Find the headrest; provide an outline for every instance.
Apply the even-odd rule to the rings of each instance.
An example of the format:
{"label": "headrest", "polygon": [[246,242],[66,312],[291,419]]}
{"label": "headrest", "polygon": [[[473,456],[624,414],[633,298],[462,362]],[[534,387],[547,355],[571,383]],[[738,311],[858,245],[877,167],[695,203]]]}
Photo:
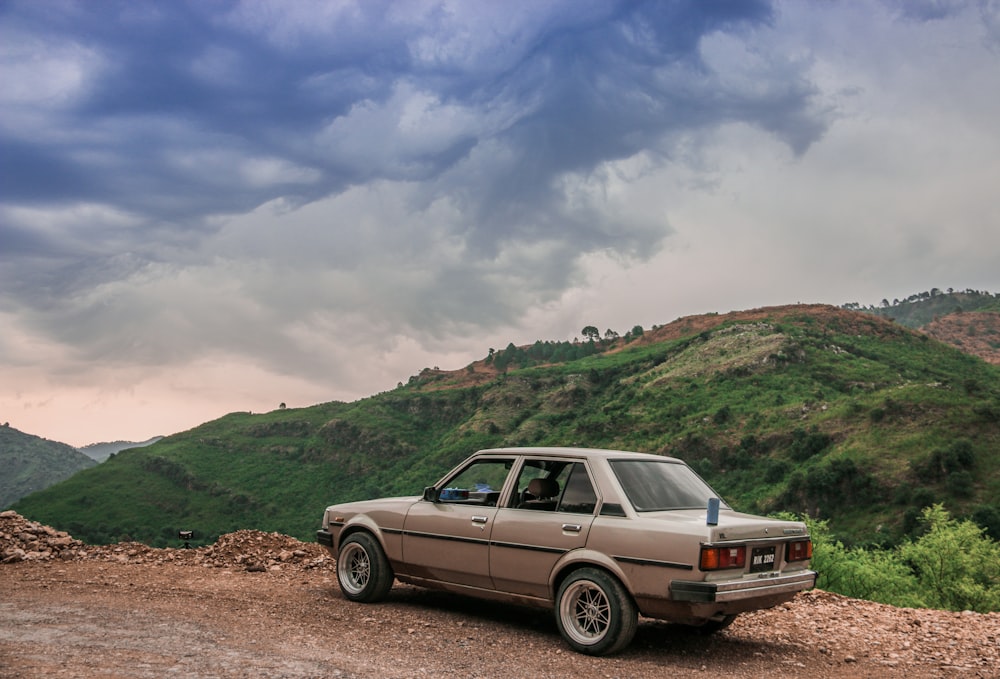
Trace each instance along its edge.
{"label": "headrest", "polygon": [[537,498],[551,498],[557,496],[559,492],[559,485],[554,479],[544,478],[535,478],[530,481],[528,487],[528,492]]}

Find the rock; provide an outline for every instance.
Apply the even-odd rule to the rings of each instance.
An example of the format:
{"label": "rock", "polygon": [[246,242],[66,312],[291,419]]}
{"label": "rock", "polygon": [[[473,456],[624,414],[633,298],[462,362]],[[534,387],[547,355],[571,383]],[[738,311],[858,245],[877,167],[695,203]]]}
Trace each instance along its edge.
{"label": "rock", "polygon": [[25,551],[19,548],[12,548],[14,549],[4,550],[2,563],[13,563],[21,561],[25,559]]}

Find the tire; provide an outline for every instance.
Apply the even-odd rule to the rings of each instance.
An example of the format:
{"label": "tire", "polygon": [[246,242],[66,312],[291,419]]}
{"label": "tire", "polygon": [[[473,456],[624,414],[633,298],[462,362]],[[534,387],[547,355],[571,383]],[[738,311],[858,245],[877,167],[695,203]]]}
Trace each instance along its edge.
{"label": "tire", "polygon": [[620,651],[631,642],[637,630],[638,620],[637,608],[629,594],[617,579],[605,571],[593,568],[583,568],[569,575],[559,588],[556,600],[555,612],[558,628],[564,638],[575,651],[589,655],[606,655]]}
{"label": "tire", "polygon": [[707,636],[718,632],[730,626],[737,616],[736,614],[724,616],[721,620],[708,620],[702,625],[695,627],[696,630],[701,634]]}
{"label": "tire", "polygon": [[360,532],[349,536],[341,543],[338,553],[336,568],[336,573],[339,586],[345,597],[352,601],[370,603],[383,600],[393,585],[394,575],[387,558],[379,543],[371,534]]}

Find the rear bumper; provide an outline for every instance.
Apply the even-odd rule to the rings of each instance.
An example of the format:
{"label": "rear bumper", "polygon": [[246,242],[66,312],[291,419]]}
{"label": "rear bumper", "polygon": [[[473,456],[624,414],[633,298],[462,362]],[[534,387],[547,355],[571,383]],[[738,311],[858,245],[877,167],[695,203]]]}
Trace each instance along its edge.
{"label": "rear bumper", "polygon": [[816,572],[809,570],[771,577],[717,582],[689,581],[674,580],[670,586],[670,600],[677,601],[707,603],[739,601],[747,599],[766,598],[776,595],[791,594],[814,587],[817,576]]}

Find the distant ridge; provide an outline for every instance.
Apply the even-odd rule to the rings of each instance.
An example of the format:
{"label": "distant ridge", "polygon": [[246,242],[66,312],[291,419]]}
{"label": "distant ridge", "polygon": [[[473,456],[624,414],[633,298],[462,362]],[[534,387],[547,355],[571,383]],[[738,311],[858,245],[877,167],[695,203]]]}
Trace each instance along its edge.
{"label": "distant ridge", "polygon": [[93,443],[76,449],[97,462],[103,462],[111,456],[123,450],[131,448],[142,448],[153,444],[162,439],[164,436],[156,436],[141,442],[122,441]]}

